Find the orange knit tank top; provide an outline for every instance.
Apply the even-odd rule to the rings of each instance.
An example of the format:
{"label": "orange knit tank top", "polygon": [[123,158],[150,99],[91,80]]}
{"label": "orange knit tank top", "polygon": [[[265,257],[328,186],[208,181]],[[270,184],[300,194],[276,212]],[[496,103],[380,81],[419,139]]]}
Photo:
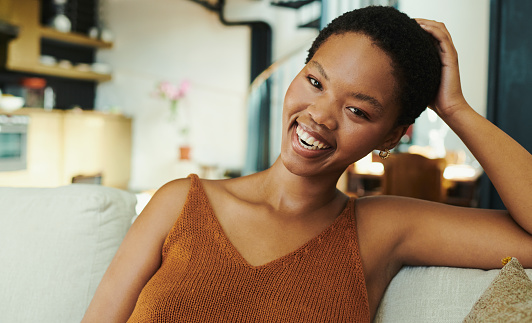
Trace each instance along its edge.
{"label": "orange knit tank top", "polygon": [[265,265],[253,266],[246,262],[225,235],[215,215],[199,179],[196,175],[191,175],[191,187],[181,214],[173,226],[163,245],[161,266],[141,291],[134,310],[128,322],[185,322],[189,323],[232,322],[370,322],[370,316],[366,286],[359,253],[354,212],[354,199],[350,199],[349,203],[333,223],[321,233],[294,251]]}

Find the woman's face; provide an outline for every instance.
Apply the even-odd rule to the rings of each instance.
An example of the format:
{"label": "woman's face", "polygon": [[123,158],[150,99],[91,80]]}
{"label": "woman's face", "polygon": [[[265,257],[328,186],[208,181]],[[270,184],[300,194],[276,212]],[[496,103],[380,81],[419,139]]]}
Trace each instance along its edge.
{"label": "woman's face", "polygon": [[347,166],[375,149],[392,148],[403,134],[405,127],[394,127],[399,111],[399,107],[396,101],[396,81],[394,76],[390,58],[365,35],[357,33],[346,33],[339,35],[332,35],[316,52],[312,59],[293,80],[285,96],[283,116],[283,135],[281,151],[281,158],[284,164],[291,172],[305,176],[334,174],[339,176]]}

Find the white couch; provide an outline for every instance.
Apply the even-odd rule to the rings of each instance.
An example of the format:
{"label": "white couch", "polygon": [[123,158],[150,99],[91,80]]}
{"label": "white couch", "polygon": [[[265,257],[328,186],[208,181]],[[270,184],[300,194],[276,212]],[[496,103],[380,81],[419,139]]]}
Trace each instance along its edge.
{"label": "white couch", "polygon": [[[57,188],[0,188],[0,323],[32,322],[51,323],[80,321],[105,270],[134,218],[136,201],[134,194],[102,186],[76,184]],[[480,270],[437,267],[420,267],[416,268],[405,268],[394,278],[381,303],[375,322],[461,322],[476,301],[497,274],[499,270],[484,271]],[[528,275],[532,277],[532,270],[527,270]]]}
{"label": "white couch", "polygon": [[0,323],[37,322],[80,322],[102,276],[128,229],[135,214],[135,195],[112,188],[85,184],[74,184],[69,186],[54,188],[0,188]]}

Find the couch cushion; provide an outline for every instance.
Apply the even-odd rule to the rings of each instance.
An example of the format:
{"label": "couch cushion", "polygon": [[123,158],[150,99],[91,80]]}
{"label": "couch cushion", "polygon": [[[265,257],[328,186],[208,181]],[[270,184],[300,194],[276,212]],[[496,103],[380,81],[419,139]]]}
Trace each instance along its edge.
{"label": "couch cushion", "polygon": [[57,188],[0,188],[0,307],[0,322],[79,322],[91,299],[99,282],[125,234],[135,213],[135,195],[116,189],[94,185],[75,184]]}
{"label": "couch cushion", "polygon": [[[396,275],[388,287],[380,305],[374,321],[376,323],[401,323],[424,323],[428,322],[437,323],[462,322],[475,303],[501,270],[488,270],[440,267],[405,267]],[[532,269],[526,269],[528,276],[532,276]]]}
{"label": "couch cushion", "polygon": [[464,320],[464,323],[482,322],[486,323],[491,322],[502,322],[509,323],[532,322],[532,282],[517,259],[513,257],[503,268],[473,307],[471,311]]}

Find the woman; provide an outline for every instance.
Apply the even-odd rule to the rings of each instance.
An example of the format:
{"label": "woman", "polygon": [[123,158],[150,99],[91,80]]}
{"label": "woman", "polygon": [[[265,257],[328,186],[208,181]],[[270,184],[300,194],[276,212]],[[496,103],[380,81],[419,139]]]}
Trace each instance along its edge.
{"label": "woman", "polygon": [[[370,7],[348,13],[338,18],[322,31],[310,50],[307,64],[293,81],[285,95],[281,156],[268,170],[242,178],[219,181],[200,180],[195,176],[170,182],[158,191],[129,231],[101,283],[83,321],[150,322],[229,322],[233,321],[364,322],[373,318],[386,287],[402,266],[411,265],[500,268],[500,259],[510,255],[519,259],[525,267],[532,267],[532,201],[528,198],[532,192],[532,156],[516,142],[477,113],[468,105],[461,92],[457,56],[450,36],[443,24],[423,19],[412,20],[392,8]],[[336,189],[336,181],[348,166],[375,149],[386,152],[395,146],[410,124],[430,102],[431,107],[461,138],[481,164],[497,189],[508,211],[463,208],[414,199],[388,196],[351,199]]]}

